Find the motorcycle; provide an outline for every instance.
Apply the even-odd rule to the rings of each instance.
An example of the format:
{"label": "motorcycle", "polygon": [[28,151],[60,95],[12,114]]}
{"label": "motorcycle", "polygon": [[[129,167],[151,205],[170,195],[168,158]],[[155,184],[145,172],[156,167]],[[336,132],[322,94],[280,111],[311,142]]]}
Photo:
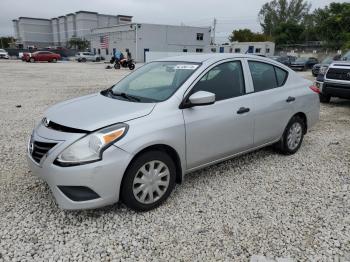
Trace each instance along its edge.
{"label": "motorcycle", "polygon": [[125,68],[129,68],[130,70],[134,70],[135,68],[135,64],[133,59],[123,59],[119,61],[117,61],[113,56],[110,61],[111,64],[115,63],[114,64],[114,68],[116,69],[120,69],[121,67]]}

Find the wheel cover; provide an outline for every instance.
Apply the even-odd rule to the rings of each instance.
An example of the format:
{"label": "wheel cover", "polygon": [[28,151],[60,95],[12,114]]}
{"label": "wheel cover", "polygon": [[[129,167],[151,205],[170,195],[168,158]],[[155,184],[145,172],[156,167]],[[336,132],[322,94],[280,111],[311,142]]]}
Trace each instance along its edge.
{"label": "wheel cover", "polygon": [[163,162],[158,160],[154,160],[146,163],[138,170],[134,179],[133,184],[133,193],[136,200],[143,204],[152,204],[159,200],[166,192],[169,186],[170,178],[170,172],[168,166]]}
{"label": "wheel cover", "polygon": [[289,149],[291,150],[295,150],[299,145],[301,141],[302,135],[302,125],[298,122],[294,122],[290,128],[289,127],[287,138],[287,144]]}

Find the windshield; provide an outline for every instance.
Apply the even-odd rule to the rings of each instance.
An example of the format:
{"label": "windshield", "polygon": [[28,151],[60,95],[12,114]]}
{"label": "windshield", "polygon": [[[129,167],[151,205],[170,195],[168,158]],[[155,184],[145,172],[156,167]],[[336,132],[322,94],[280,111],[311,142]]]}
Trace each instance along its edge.
{"label": "windshield", "polygon": [[305,58],[298,58],[294,61],[297,62],[305,62],[308,60]]}
{"label": "windshield", "polygon": [[344,57],[341,59],[345,61],[350,60],[350,51],[349,51],[343,56]]}
{"label": "windshield", "polygon": [[329,57],[325,58],[322,62],[322,64],[331,64],[333,60],[332,57]]}
{"label": "windshield", "polygon": [[111,88],[109,89],[110,93],[114,98],[126,100],[131,100],[128,98],[132,97],[133,101],[142,102],[160,102],[167,99],[187,80],[200,65],[199,63],[179,62],[153,62],[143,66],[123,79]]}

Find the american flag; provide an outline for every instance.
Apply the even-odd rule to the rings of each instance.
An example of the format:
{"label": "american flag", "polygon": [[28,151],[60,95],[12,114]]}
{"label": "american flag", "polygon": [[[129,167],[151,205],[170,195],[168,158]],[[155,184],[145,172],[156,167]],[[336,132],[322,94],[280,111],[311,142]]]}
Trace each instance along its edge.
{"label": "american flag", "polygon": [[101,48],[107,49],[109,46],[109,36],[107,35],[103,36],[100,36],[100,44]]}

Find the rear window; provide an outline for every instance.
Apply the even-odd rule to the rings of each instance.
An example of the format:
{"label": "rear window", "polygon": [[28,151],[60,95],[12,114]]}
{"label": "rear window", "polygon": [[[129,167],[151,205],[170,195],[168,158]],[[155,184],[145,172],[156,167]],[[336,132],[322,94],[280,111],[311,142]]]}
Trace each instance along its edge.
{"label": "rear window", "polygon": [[283,86],[286,81],[288,76],[288,72],[274,65],[262,62],[254,61],[249,61],[249,66],[252,77],[255,92],[258,92],[267,90],[272,89]]}
{"label": "rear window", "polygon": [[283,86],[287,79],[288,74],[287,71],[284,70],[278,67],[274,67],[275,69],[277,81],[277,85],[278,87]]}

